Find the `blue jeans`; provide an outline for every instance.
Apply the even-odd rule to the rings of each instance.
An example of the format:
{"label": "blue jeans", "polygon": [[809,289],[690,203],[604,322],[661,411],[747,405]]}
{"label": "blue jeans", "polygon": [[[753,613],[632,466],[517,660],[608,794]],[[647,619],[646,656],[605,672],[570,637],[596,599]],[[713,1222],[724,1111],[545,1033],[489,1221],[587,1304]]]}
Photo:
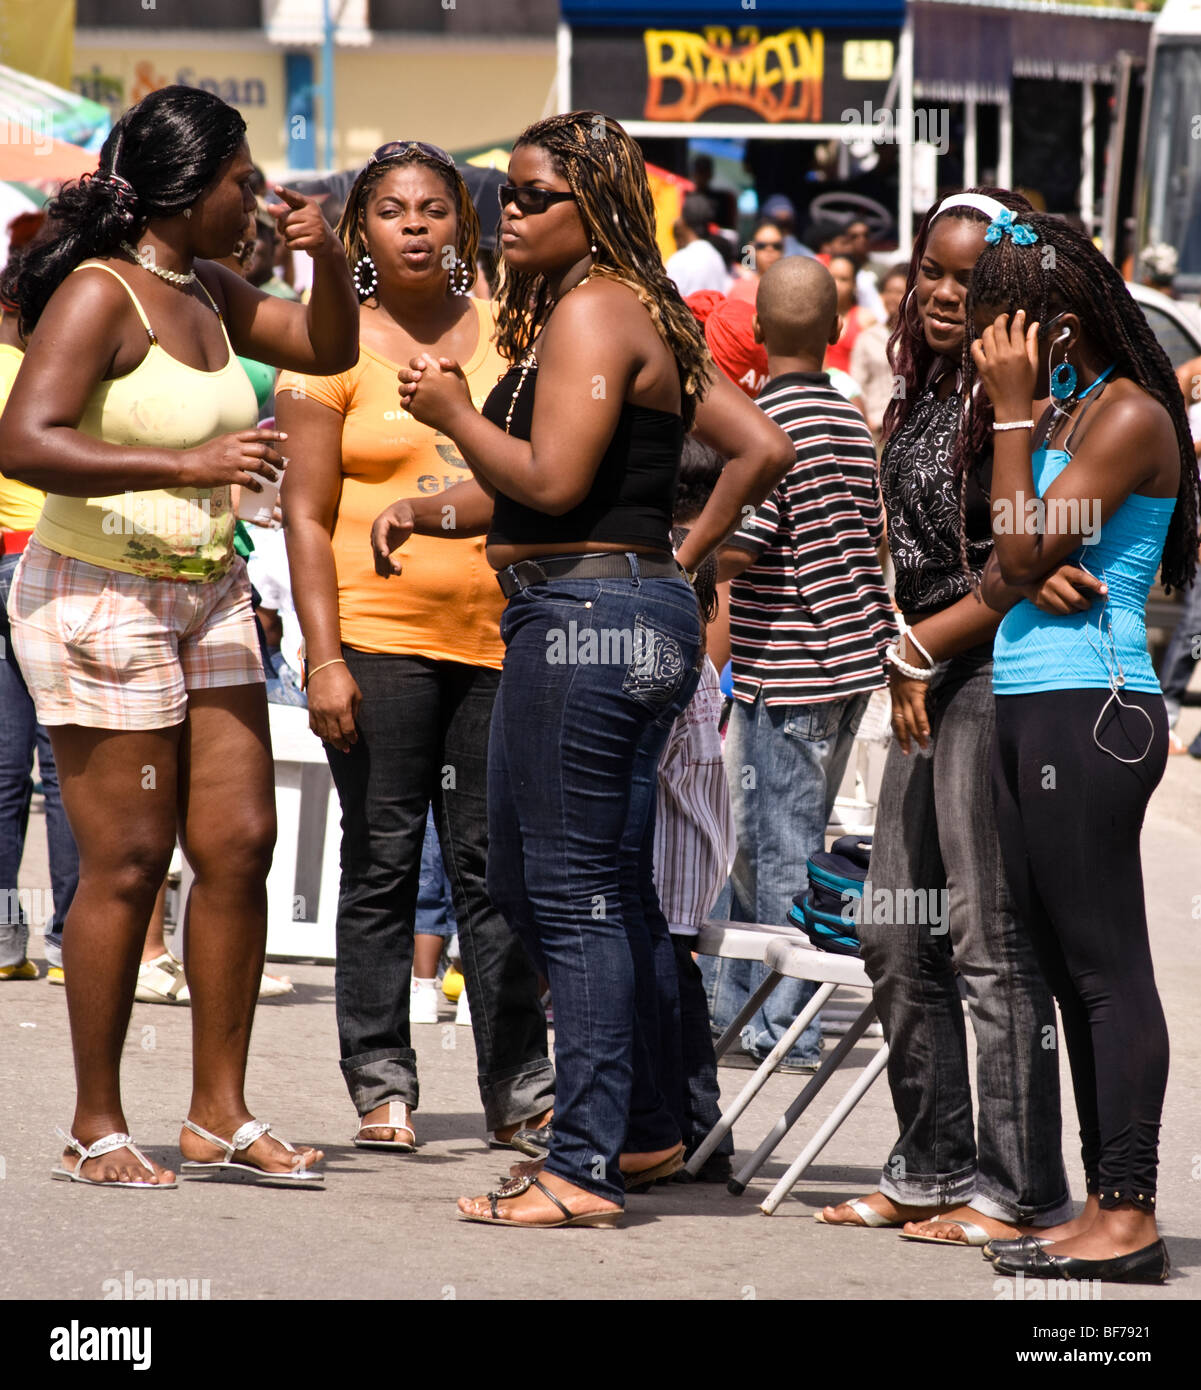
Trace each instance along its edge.
{"label": "blue jeans", "polygon": [[[989,645],[955,657],[928,688],[932,757],[904,756],[895,741],[889,751],[881,787],[868,876],[874,898],[909,905],[919,895],[945,892],[947,910],[936,929],[930,910],[876,911],[858,925],[862,953],[889,1051],[887,1071],[900,1132],[883,1170],[878,1190],[898,1204],[941,1205],[968,1203],[981,1214],[1010,1223],[1053,1224],[1072,1215],[1062,1152],[1055,1009],[1029,934],[1017,916],[999,844],[990,768],[996,713]],[[974,1122],[961,986],[977,1043],[977,1116]]]}
{"label": "blue jeans", "polygon": [[[768,705],[760,692],[752,704],[736,701],[731,712],[724,752],[738,844],[731,882],[730,920],[785,925],[795,895],[807,888],[807,858],[825,848],[825,832],[858,728],[870,697],[867,692],[829,701],[796,705]],[[714,1029],[723,1033],[767,974],[762,963],[704,957],[702,961]],[[814,983],[784,979],[741,1033],[743,1049],[762,1060],[775,1046],[817,990]],[[820,1014],[802,1033],[787,1060],[809,1065],[821,1059]]]}
{"label": "blue jeans", "polygon": [[677,968],[671,939],[655,891],[653,873],[654,811],[658,761],[673,721],[689,702],[698,681],[699,617],[693,592],[681,578],[639,578],[635,567],[630,579],[556,580],[525,589],[510,599],[500,626],[507,650],[489,743],[489,892],[550,982],[556,1017],[556,1100],[548,1172],[617,1203],[625,1199],[618,1154],[669,1148],[680,1142],[683,1098]]}
{"label": "blue jeans", "polygon": [[61,949],[62,927],[78,883],[78,853],[61,800],[56,768],[47,730],[37,722],[35,708],[15,659],[6,602],[20,555],[0,555],[0,966],[19,964],[25,959],[29,925],[16,897],[33,790],[32,769],[35,745],[44,795],[53,909],[46,931],[50,950]]}
{"label": "blue jeans", "polygon": [[457,927],[450,886],[443,861],[434,818],[432,805],[427,820],[422,851],[415,917],[415,934],[436,935],[446,940],[455,934]]}

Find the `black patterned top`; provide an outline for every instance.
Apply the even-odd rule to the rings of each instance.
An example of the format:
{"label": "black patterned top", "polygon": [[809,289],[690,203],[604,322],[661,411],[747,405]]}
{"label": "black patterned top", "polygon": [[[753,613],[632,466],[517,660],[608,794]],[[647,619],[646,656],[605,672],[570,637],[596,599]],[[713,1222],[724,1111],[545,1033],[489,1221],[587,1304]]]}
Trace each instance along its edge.
{"label": "black patterned top", "polygon": [[928,387],[916,401],[906,421],[887,439],[880,467],[881,494],[887,516],[889,548],[896,575],[895,595],[898,606],[907,614],[940,609],[972,592],[972,576],[978,582],[993,546],[989,498],[985,489],[991,484],[991,456],[969,470],[966,494],[967,561],[972,575],[964,571],[960,554],[959,485],[951,459],[961,419],[961,400],[956,390],[940,401],[934,387]]}

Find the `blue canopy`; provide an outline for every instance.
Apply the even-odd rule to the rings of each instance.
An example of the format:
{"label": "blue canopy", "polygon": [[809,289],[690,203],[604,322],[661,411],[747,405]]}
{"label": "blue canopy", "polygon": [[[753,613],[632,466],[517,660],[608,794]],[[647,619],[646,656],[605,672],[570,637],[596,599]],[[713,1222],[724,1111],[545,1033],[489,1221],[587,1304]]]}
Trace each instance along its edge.
{"label": "blue canopy", "polygon": [[641,0],[561,0],[562,19],[577,26],[616,26],[650,28],[671,25],[693,28],[718,23],[734,29],[740,26],[757,26],[769,30],[795,26],[864,27],[901,26],[905,16],[905,0],[757,0],[753,8],[744,9],[733,0]]}

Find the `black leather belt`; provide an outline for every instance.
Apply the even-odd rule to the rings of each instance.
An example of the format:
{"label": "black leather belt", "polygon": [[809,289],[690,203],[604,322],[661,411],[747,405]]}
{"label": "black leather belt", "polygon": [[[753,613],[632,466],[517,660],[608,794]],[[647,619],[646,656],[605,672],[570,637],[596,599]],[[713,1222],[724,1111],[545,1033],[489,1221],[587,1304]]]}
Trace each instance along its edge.
{"label": "black leather belt", "polygon": [[648,556],[627,552],[580,555],[550,556],[535,560],[519,561],[498,572],[497,581],[505,597],[510,598],[524,589],[551,579],[628,578],[684,577],[681,567],[673,558]]}

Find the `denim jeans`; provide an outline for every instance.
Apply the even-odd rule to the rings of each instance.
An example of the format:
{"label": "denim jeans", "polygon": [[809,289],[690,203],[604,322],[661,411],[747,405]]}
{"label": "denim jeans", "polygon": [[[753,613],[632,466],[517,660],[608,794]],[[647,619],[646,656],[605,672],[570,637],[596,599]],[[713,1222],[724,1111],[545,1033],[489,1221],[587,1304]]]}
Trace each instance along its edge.
{"label": "denim jeans", "polygon": [[[683,1116],[682,1135],[689,1158],[720,1119],[720,1090],[704,982],[701,972],[692,955],[696,937],[673,933],[671,939],[676,958],[680,1007],[681,1065],[683,1089]],[[728,1157],[734,1154],[732,1131],[723,1137],[715,1152]]]}
{"label": "denim jeans", "polygon": [[1184,591],[1181,617],[1171,639],[1163,659],[1160,681],[1170,726],[1174,726],[1178,718],[1184,694],[1188,687],[1195,665],[1201,657],[1201,575],[1197,580]]}
{"label": "denim jeans", "polygon": [[415,930],[417,934],[437,935],[445,941],[454,935],[457,928],[450,885],[446,873],[431,805],[427,821],[422,850],[418,892],[416,901]]}
{"label": "denim jeans", "polygon": [[[807,888],[807,858],[825,848],[825,832],[858,728],[870,697],[867,692],[829,701],[797,705],[768,705],[761,691],[753,703],[736,701],[731,711],[724,752],[739,849],[731,876],[730,920],[785,925],[795,895]],[[818,988],[814,983],[783,979],[742,1032],[742,1048],[761,1060],[774,1048]],[[766,966],[757,962],[705,958],[702,962],[713,1024],[722,1033],[766,976]],[[812,1064],[821,1058],[820,1014],[801,1034],[788,1060]]]}
{"label": "denim jeans", "polygon": [[[932,734],[932,756],[904,755],[895,741],[888,754],[879,800],[868,877],[874,901],[872,919],[858,924],[863,956],[889,1051],[887,1071],[900,1133],[882,1173],[879,1190],[895,1202],[918,1205],[969,1203],[983,1215],[1012,1223],[1054,1224],[1072,1211],[1062,1158],[1058,1052],[1054,1004],[1006,881],[996,824],[989,765],[996,718],[989,647],[956,657],[931,683],[927,704]],[[977,1044],[977,1113],[974,1127],[961,984]],[[945,889],[945,913],[935,913],[932,895]]]}
{"label": "denim jeans", "polygon": [[20,555],[0,555],[0,966],[19,964],[26,958],[29,923],[16,895],[33,791],[32,767],[35,745],[44,797],[53,907],[53,914],[45,924],[50,950],[61,949],[62,927],[78,883],[79,866],[77,849],[62,804],[56,767],[47,730],[37,722],[35,709],[16,660],[7,612],[8,593]]}
{"label": "denim jeans", "polygon": [[550,981],[555,1010],[557,1089],[548,1171],[619,1204],[625,1199],[618,1154],[670,1148],[681,1140],[682,1090],[678,985],[674,949],[653,885],[653,843],[658,761],[674,719],[685,708],[698,683],[699,618],[695,597],[683,579],[637,577],[636,568],[629,579],[557,580],[527,588],[511,598],[501,622],[506,654],[489,747],[489,891]]}
{"label": "denim jeans", "polygon": [[336,930],[335,995],[343,1074],[360,1116],[392,1098],[417,1107],[419,1096],[415,1054],[411,1046],[409,1012],[415,910],[427,813],[432,802],[459,926],[463,973],[471,1006],[479,1085],[488,1130],[537,1116],[553,1104],[554,1078],[535,972],[527,954],[487,895],[487,742],[499,674],[491,669],[404,655],[368,654],[343,646],[343,654],[363,696],[357,722],[358,742],[345,754],[326,746],[342,809],[341,879]]}

